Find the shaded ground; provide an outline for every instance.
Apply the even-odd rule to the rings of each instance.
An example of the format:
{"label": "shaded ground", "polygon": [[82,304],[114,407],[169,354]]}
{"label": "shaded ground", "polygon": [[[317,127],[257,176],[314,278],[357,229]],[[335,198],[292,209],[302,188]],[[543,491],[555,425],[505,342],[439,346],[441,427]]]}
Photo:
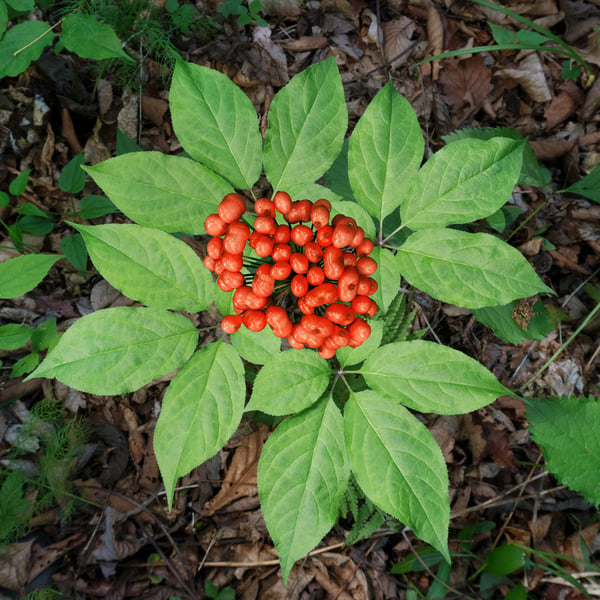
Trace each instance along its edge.
{"label": "shaded ground", "polygon": [[[507,397],[475,413],[458,417],[428,417],[427,423],[442,448],[449,467],[452,506],[451,547],[456,556],[447,587],[440,587],[430,571],[391,576],[390,568],[422,545],[412,537],[384,527],[350,548],[342,545],[351,521],[336,526],[316,551],[293,570],[287,590],[282,585],[275,554],[259,510],[255,488],[257,459],[269,427],[245,422],[224,451],[183,479],[171,513],[167,512],[151,443],[165,380],[122,398],[89,396],[42,379],[23,384],[21,377],[9,378],[11,365],[25,353],[0,350],[3,366],[0,388],[0,460],[15,459],[13,428],[24,422],[43,397],[62,402],[67,410],[50,415],[58,431],[78,413],[87,432],[86,444],[76,428],[66,431],[78,446],[77,460],[56,453],[49,480],[59,481],[61,469],[69,474],[61,489],[27,522],[31,538],[22,538],[0,568],[0,586],[23,590],[36,573],[68,598],[202,598],[205,579],[243,599],[316,598],[416,598],[420,594],[441,598],[484,597],[484,586],[490,586],[490,597],[501,598],[517,583],[523,583],[532,598],[584,598],[563,575],[568,572],[592,596],[600,596],[600,579],[591,575],[600,554],[598,512],[543,471],[543,458],[527,432],[523,403]],[[443,145],[442,136],[462,127],[513,127],[529,138],[539,160],[550,170],[555,191],[573,183],[599,162],[599,85],[584,74],[572,80],[563,78],[563,58],[551,53],[507,51],[465,56],[408,68],[424,58],[443,51],[493,44],[486,20],[517,31],[519,23],[469,2],[366,2],[362,0],[324,0],[299,3],[266,1],[268,28],[226,26],[226,30],[202,45],[189,38],[180,49],[185,59],[222,70],[244,89],[264,119],[274,92],[308,65],[334,54],[341,71],[352,126],[389,77],[417,111],[430,153]],[[97,80],[89,65],[75,57],[49,53],[19,78],[0,80],[0,188],[5,190],[17,173],[32,168],[28,189],[0,213],[9,226],[17,217],[15,209],[24,202],[65,216],[78,200],[58,190],[58,173],[83,148],[89,165],[115,154],[117,126],[143,148],[176,153],[180,148],[171,130],[164,77],[151,59],[143,63],[143,84],[139,92],[126,92],[110,74]],[[558,295],[548,306],[565,313],[555,331],[542,341],[515,346],[504,343],[465,312],[416,294],[417,328],[431,327],[430,336],[465,352],[489,367],[505,386],[528,395],[599,394],[598,322],[589,324],[545,372],[537,371],[576,329],[595,304],[581,289],[585,282],[598,286],[598,207],[576,197],[522,185],[510,201],[523,209],[510,238]],[[100,308],[131,303],[92,272],[81,274],[63,260],[34,292],[22,298],[0,302],[0,323],[37,323],[56,316],[60,332],[80,316]],[[578,49],[597,73],[600,59],[598,2],[537,0],[510,5],[512,9],[548,28]],[[527,555],[536,564],[503,579],[477,573],[490,551],[510,540],[553,555],[554,572],[533,552]],[[58,218],[51,233],[26,238],[31,247],[59,253],[61,239],[73,231]],[[45,455],[42,444],[19,453],[20,467],[38,475]],[[198,325],[211,325],[213,316],[200,315]],[[84,193],[99,193],[89,182]]]}

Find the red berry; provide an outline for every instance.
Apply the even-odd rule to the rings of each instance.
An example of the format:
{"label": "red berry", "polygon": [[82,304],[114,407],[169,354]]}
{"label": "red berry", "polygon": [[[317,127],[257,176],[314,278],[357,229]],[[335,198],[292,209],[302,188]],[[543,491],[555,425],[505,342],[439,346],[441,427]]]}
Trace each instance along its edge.
{"label": "red berry", "polygon": [[309,261],[309,262],[316,263],[320,261],[323,255],[323,249],[318,243],[314,242],[310,242],[305,245],[304,250],[304,254]]}
{"label": "red berry", "polygon": [[306,295],[309,286],[307,280],[305,276],[301,274],[296,274],[291,282],[290,287],[292,294],[297,297],[300,298]]}
{"label": "red berry", "polygon": [[317,286],[324,282],[325,278],[325,274],[322,268],[316,265],[311,266],[306,274],[307,279],[310,285]]}
{"label": "red berry", "polygon": [[315,201],[313,205],[314,206],[321,206],[325,207],[330,212],[332,207],[331,204],[328,200],[324,199],[320,199],[316,201]]}
{"label": "red berry", "polygon": [[216,263],[216,259],[215,259],[210,256],[206,256],[203,260],[205,267],[211,271],[215,270]]}
{"label": "red berry", "polygon": [[355,221],[350,217],[345,217],[339,220],[335,226],[332,236],[332,245],[341,249],[350,245],[356,233],[357,226]]}
{"label": "red berry", "polygon": [[358,246],[363,242],[365,234],[363,228],[358,226],[357,228],[356,226],[356,232],[354,237],[350,243],[351,248],[352,247],[356,247]]}
{"label": "red berry", "polygon": [[337,280],[342,274],[344,270],[344,263],[342,250],[333,246],[329,246],[325,248],[323,255],[323,267],[325,275],[328,279]]}
{"label": "red berry", "polygon": [[266,198],[260,198],[256,200],[254,207],[255,212],[259,215],[263,215],[273,217],[276,215],[274,203],[270,200]]}
{"label": "red berry", "polygon": [[255,219],[254,224],[254,228],[258,233],[272,235],[275,233],[277,225],[273,217],[264,215],[260,215]]}
{"label": "red berry", "polygon": [[226,231],[227,227],[227,223],[217,214],[211,214],[206,218],[204,223],[205,227],[206,233],[212,236],[219,236],[223,235]]}
{"label": "red berry", "polygon": [[223,253],[223,240],[219,237],[212,237],[207,244],[207,254],[211,257],[215,259],[220,258]]}
{"label": "red berry", "polygon": [[305,222],[310,220],[310,215],[312,207],[312,202],[309,200],[302,200],[300,201],[293,202],[290,211],[287,213],[286,218],[289,223],[294,223]]}
{"label": "red berry", "polygon": [[292,206],[292,202],[291,197],[287,193],[282,191],[278,191],[273,198],[273,202],[275,207],[281,214],[286,215],[290,210]]}
{"label": "red berry", "polygon": [[304,315],[302,318],[300,323],[302,328],[314,335],[324,338],[331,336],[334,331],[334,324],[325,317],[320,316],[312,314],[314,315]]}
{"label": "red berry", "polygon": [[232,289],[226,290],[220,286],[225,291],[231,291],[244,285],[244,278],[242,274],[238,271],[233,272],[226,269],[219,277],[217,283],[222,282],[228,287]]}
{"label": "red berry", "polygon": [[289,261],[292,254],[291,246],[287,244],[277,244],[273,249],[271,255],[274,261],[278,262],[279,261]]}
{"label": "red berry", "polygon": [[298,246],[304,246],[313,239],[313,233],[311,229],[305,225],[299,224],[294,227],[291,232],[291,240]]}
{"label": "red berry", "polygon": [[256,253],[259,257],[266,257],[270,256],[273,249],[274,244],[273,239],[263,234],[258,234],[255,242],[254,249]]}
{"label": "red berry", "polygon": [[280,281],[287,279],[291,273],[292,268],[288,261],[277,261],[270,267],[270,274],[273,279]]}
{"label": "red berry", "polygon": [[308,306],[317,307],[325,304],[329,304],[338,300],[338,289],[333,283],[324,283],[309,291],[305,296],[305,299]]}
{"label": "red berry", "polygon": [[353,311],[357,314],[366,314],[370,309],[373,302],[372,299],[367,296],[361,295],[357,295],[351,302],[351,307]]}
{"label": "red berry", "polygon": [[266,311],[267,322],[276,337],[282,338],[287,337],[292,333],[293,326],[286,311],[281,306],[271,305]]}
{"label": "red berry", "polygon": [[221,323],[221,327],[225,333],[230,334],[236,333],[242,324],[242,317],[239,315],[227,315],[222,319]]}
{"label": "red berry", "polygon": [[300,253],[293,253],[290,257],[289,262],[293,271],[298,274],[304,274],[308,271],[309,265],[308,259],[304,255]]}
{"label": "red berry", "polygon": [[354,322],[348,327],[348,331],[351,338],[349,346],[353,347],[357,347],[361,345],[369,336],[371,332],[371,327],[364,320],[360,318],[356,318]]}
{"label": "red berry", "polygon": [[316,241],[320,246],[324,248],[332,245],[332,235],[334,230],[331,225],[324,225],[317,230],[316,237]]}
{"label": "red berry", "polygon": [[343,272],[338,281],[338,292],[340,301],[345,302],[351,302],[358,292],[359,282],[360,275],[355,267],[346,267]]}
{"label": "red berry", "polygon": [[360,275],[359,279],[358,290],[357,290],[359,295],[369,296],[376,292],[378,288],[378,285],[376,281],[370,277],[364,275]]}
{"label": "red berry", "polygon": [[243,315],[242,319],[244,324],[249,330],[254,332],[258,332],[265,328],[267,321],[266,316],[264,311],[260,310],[247,310]]}
{"label": "red berry", "polygon": [[278,244],[286,244],[290,241],[291,237],[290,226],[283,224],[280,225],[278,225],[273,236],[274,241]]}
{"label": "red berry", "polygon": [[344,326],[348,325],[354,321],[355,317],[355,313],[349,305],[338,303],[328,305],[325,311],[325,316],[334,323]]}
{"label": "red berry", "polygon": [[344,252],[343,255],[344,266],[347,267],[356,267],[357,261],[356,256],[353,254],[349,252]]}
{"label": "red berry", "polygon": [[233,272],[240,271],[243,267],[243,255],[239,253],[233,254],[234,253],[225,252],[221,257],[221,262],[226,270]]}
{"label": "red berry", "polygon": [[368,256],[360,257],[357,262],[357,266],[358,270],[361,275],[372,275],[377,269],[377,262],[372,258]]}
{"label": "red berry", "polygon": [[252,290],[255,295],[266,298],[272,295],[274,288],[275,280],[269,275],[261,275],[256,274],[252,282]]}
{"label": "red berry", "polygon": [[218,206],[218,214],[227,224],[237,220],[242,216],[246,209],[245,199],[239,194],[235,193],[230,193],[225,196]]}
{"label": "red berry", "polygon": [[328,224],[330,216],[330,211],[324,206],[314,204],[311,210],[310,219],[316,229],[318,229]]}
{"label": "red berry", "polygon": [[370,254],[374,248],[374,243],[370,238],[365,238],[356,248],[356,255],[359,257],[365,256]]}

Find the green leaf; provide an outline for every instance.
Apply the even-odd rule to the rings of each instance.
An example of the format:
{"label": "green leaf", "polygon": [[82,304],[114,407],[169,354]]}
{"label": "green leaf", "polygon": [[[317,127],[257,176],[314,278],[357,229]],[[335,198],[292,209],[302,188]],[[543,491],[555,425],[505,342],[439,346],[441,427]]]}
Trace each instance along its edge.
{"label": "green leaf", "polygon": [[10,377],[13,378],[20,377],[29,373],[37,366],[39,362],[41,357],[38,352],[32,352],[24,356],[14,363],[11,369]]}
{"label": "green leaf", "polygon": [[348,483],[349,469],[344,443],[342,416],[332,400],[325,397],[305,411],[284,420],[270,437],[263,448],[258,467],[258,487],[262,510],[268,530],[276,546],[280,561],[284,584],[295,561],[314,548],[337,521],[339,505]]}
{"label": "green leaf", "polygon": [[385,312],[394,298],[397,296],[400,283],[400,274],[396,261],[396,257],[388,250],[379,246],[375,246],[370,256],[377,262],[378,268],[371,277],[378,283],[378,290],[372,295],[372,299],[378,304],[378,312]]}
{"label": "green leaf", "polygon": [[541,340],[554,330],[554,324],[548,312],[543,305],[541,301],[537,301],[531,309],[532,317],[525,329],[516,323],[512,315],[518,304],[516,300],[506,305],[486,307],[473,310],[473,316],[482,324],[492,329],[497,337],[513,345],[521,344],[525,339],[534,340]]}
{"label": "green leaf", "polygon": [[355,349],[348,346],[337,349],[336,357],[339,362],[341,367],[358,364],[365,360],[369,355],[379,347],[383,336],[383,321],[371,319],[368,324],[371,326],[371,333],[368,339]]}
{"label": "green leaf", "polygon": [[342,83],[334,58],[330,58],[308,68],[297,75],[275,95],[269,110],[263,157],[265,173],[274,190],[286,189],[290,184],[314,182],[329,168],[340,152],[347,127],[347,114]]}
{"label": "green leaf", "polygon": [[6,3],[15,11],[23,13],[33,11],[35,7],[35,0],[7,0]]}
{"label": "green leaf", "polygon": [[440,552],[431,546],[426,546],[419,548],[412,554],[408,556],[403,560],[397,563],[391,568],[390,573],[399,575],[416,572],[420,572],[425,570],[424,565],[430,568],[438,565],[444,558]]}
{"label": "green leaf", "polygon": [[10,197],[6,192],[2,191],[0,191],[0,207],[8,206],[10,202]]}
{"label": "green leaf", "polygon": [[0,78],[7,76],[14,77],[25,71],[31,62],[38,59],[47,45],[51,44],[55,36],[48,23],[41,21],[25,21],[16,25],[7,31],[0,43]]}
{"label": "green leaf", "polygon": [[39,324],[34,330],[31,337],[32,346],[36,350],[44,350],[53,347],[57,340],[57,335],[58,335],[56,318],[50,318]]}
{"label": "green leaf", "polygon": [[[524,146],[522,168],[517,183],[519,185],[526,185],[540,187],[547,186],[551,180],[551,175],[549,171],[539,165],[534,152],[530,144],[527,141]],[[497,137],[503,137],[517,141],[522,141],[526,139],[522,134],[515,129],[507,127],[501,127],[497,128],[468,128],[454,131],[441,137],[447,144],[462,139],[471,139],[488,140]]]}
{"label": "green leaf", "polygon": [[216,454],[238,427],[243,413],[246,390],[243,365],[236,351],[229,345],[219,342],[215,342],[197,351],[172,380],[163,399],[161,413],[157,422],[154,437],[154,449],[165,487],[170,509],[176,482],[179,477],[184,475]]}
{"label": "green leaf", "polygon": [[85,243],[81,234],[77,234],[64,237],[61,242],[61,250],[65,256],[78,271],[85,271],[87,268],[87,263],[88,255]]}
{"label": "green leaf", "polygon": [[31,169],[27,169],[19,174],[16,178],[12,180],[9,186],[9,193],[13,195],[19,195],[23,193],[26,189]]}
{"label": "green leaf", "polygon": [[112,58],[119,58],[133,61],[131,57],[124,52],[121,43],[114,30],[109,24],[99,22],[93,15],[78,14],[72,13],[66,16],[62,23],[62,31],[61,40],[66,49],[83,58],[91,58],[97,60]]}
{"label": "green leaf", "polygon": [[47,355],[43,362],[29,378],[40,377],[55,378],[69,386],[88,393],[101,395],[122,394],[134,391],[155,379],[171,372],[180,366],[191,356],[197,344],[198,334],[190,320],[181,315],[154,308],[140,307],[117,307],[102,310],[87,315],[78,320],[63,334],[58,343]]}
{"label": "green leaf", "polygon": [[418,230],[440,227],[450,224],[467,223],[490,215],[507,202],[518,179],[521,168],[524,142],[517,142],[501,136],[485,141],[473,139],[456,141],[447,145],[434,154],[411,181],[402,197],[400,206],[403,225]]}
{"label": "green leaf", "polygon": [[87,226],[69,223],[82,234],[94,265],[108,282],[128,297],[153,307],[195,312],[205,310],[213,301],[214,282],[210,273],[203,265],[199,257],[187,244],[165,232],[130,224],[114,224]]}
{"label": "green leaf", "polygon": [[36,235],[45,235],[49,233],[53,230],[54,224],[50,217],[46,215],[43,217],[27,215],[18,221],[18,226],[22,231]]}
{"label": "green leaf", "polygon": [[117,207],[105,196],[97,195],[87,195],[79,200],[79,216],[84,219],[92,219],[104,216],[118,211]]}
{"label": "green leaf", "polygon": [[495,42],[500,45],[504,45],[513,44],[517,42],[517,37],[515,32],[511,31],[506,28],[496,24],[489,22],[487,23],[490,28]]}
{"label": "green leaf", "polygon": [[47,274],[50,269],[58,260],[62,258],[62,255],[31,254],[14,257],[0,263],[0,298],[5,299],[22,296],[36,287]]}
{"label": "green leaf", "polygon": [[589,398],[581,397],[544,398],[538,401],[534,400],[527,401],[529,428],[534,440],[542,449],[543,455],[547,462],[547,469],[556,476],[561,483],[584,495],[587,500],[597,506],[600,506],[600,439],[598,432],[600,425],[600,403],[591,396]]}
{"label": "green leaf", "polygon": [[327,172],[325,173],[324,177],[332,191],[341,196],[347,200],[355,200],[353,191],[351,187],[348,172],[348,149],[349,141],[345,139],[340,152]]}
{"label": "green leaf", "polygon": [[24,202],[16,211],[18,214],[30,216],[38,216],[47,219],[49,218],[49,215],[32,203]]}
{"label": "green leaf", "polygon": [[117,127],[116,142],[116,151],[117,157],[128,153],[137,152],[143,152],[142,148],[133,140],[118,128]]}
{"label": "green leaf", "polygon": [[308,350],[294,350],[283,352],[276,356],[262,367],[255,380],[250,401],[246,408],[247,411],[259,411],[272,415],[280,415],[293,414],[301,411],[315,403],[326,389],[332,372],[327,362],[316,353]]}
{"label": "green leaf", "polygon": [[215,213],[219,203],[225,195],[233,191],[232,186],[208,169],[192,160],[178,156],[165,155],[159,152],[138,152],[112,158],[97,165],[84,168],[120,210],[132,220],[142,225],[173,233],[180,232],[191,234],[204,234],[204,221],[208,214]]}
{"label": "green leaf", "polygon": [[275,336],[268,326],[260,332],[253,332],[242,326],[235,334],[231,336],[231,342],[233,346],[242,357],[248,361],[255,364],[262,365],[268,362],[275,356],[281,352],[281,340]]}
{"label": "green leaf", "polygon": [[375,391],[363,391],[352,395],[345,408],[344,418],[345,440],[351,468],[359,485],[370,500],[383,510],[412,528],[417,536],[433,546],[450,562],[448,546],[449,506],[448,480],[445,462],[441,450],[425,426],[404,407],[380,396]]}
{"label": "green leaf", "polygon": [[504,544],[493,549],[489,554],[486,560],[485,570],[494,575],[507,575],[523,568],[525,561],[525,554],[522,549],[512,544]]}
{"label": "green leaf", "polygon": [[8,22],[8,13],[6,4],[4,0],[0,0],[0,39],[6,30]]}
{"label": "green leaf", "polygon": [[11,532],[27,520],[34,501],[25,498],[23,488],[23,477],[20,470],[16,469],[9,473],[4,480],[0,489],[0,541],[4,542]]}
{"label": "green leaf", "polygon": [[84,153],[82,152],[69,161],[60,174],[58,182],[59,187],[63,192],[76,194],[82,191],[84,187],[86,179],[86,174],[82,167],[84,163],[85,157]]}
{"label": "green leaf", "polygon": [[494,375],[474,359],[452,348],[424,340],[415,340],[388,344],[374,351],[366,360],[359,370],[371,388],[392,399],[418,411],[442,414],[461,414],[476,410],[491,403],[499,396],[511,393],[498,382]]}
{"label": "green leaf", "polygon": [[260,175],[262,138],[259,131],[257,114],[249,98],[225,75],[215,70],[178,60],[173,76],[169,97],[173,126],[179,140],[189,154],[226,179],[236,188],[251,188]]}
{"label": "green leaf", "polygon": [[600,163],[584,177],[572,185],[560,191],[562,193],[571,193],[579,195],[596,202],[600,202]]}
{"label": "green leaf", "polygon": [[517,298],[532,296],[539,292],[553,293],[538,277],[534,270],[519,251],[494,236],[482,233],[474,234],[452,229],[432,229],[414,232],[398,251],[396,258],[401,274],[414,286],[434,297],[445,302],[469,308],[476,308],[505,304]]}
{"label": "green leaf", "polygon": [[7,350],[15,350],[24,346],[25,346],[30,339],[33,331],[32,327],[16,324],[8,324],[0,327],[0,349]]}
{"label": "green leaf", "polygon": [[348,159],[349,179],[357,202],[367,210],[381,224],[386,216],[400,205],[406,184],[417,172],[423,158],[424,142],[416,115],[408,101],[397,92],[391,80],[377,95],[367,108],[357,124],[350,138]]}

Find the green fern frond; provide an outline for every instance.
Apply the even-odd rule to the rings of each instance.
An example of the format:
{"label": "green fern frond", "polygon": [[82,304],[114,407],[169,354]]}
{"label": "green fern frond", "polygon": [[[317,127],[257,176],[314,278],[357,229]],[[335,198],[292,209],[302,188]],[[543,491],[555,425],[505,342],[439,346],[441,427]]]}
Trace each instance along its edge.
{"label": "green fern frond", "polygon": [[384,331],[381,345],[383,345],[395,342],[405,341],[410,338],[409,330],[414,320],[416,313],[416,309],[408,310],[411,302],[407,300],[406,294],[400,292],[392,301],[389,308],[384,317]]}
{"label": "green fern frond", "polygon": [[395,520],[377,507],[367,498],[353,476],[351,474],[347,489],[340,505],[340,516],[345,518],[352,517],[353,523],[351,528],[346,537],[345,545],[352,545],[363,539],[370,537],[375,531],[384,525],[392,526]]}

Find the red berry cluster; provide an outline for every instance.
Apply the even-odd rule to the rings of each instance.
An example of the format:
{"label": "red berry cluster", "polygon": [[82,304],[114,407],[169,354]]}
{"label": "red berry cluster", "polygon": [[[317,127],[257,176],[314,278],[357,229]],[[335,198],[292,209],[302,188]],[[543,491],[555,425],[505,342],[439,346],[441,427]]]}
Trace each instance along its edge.
{"label": "red berry cluster", "polygon": [[[369,337],[372,328],[362,317],[371,317],[377,312],[377,305],[370,297],[377,289],[377,283],[371,276],[377,269],[377,262],[370,255],[374,244],[352,218],[338,214],[329,223],[331,206],[327,199],[314,202],[307,200],[293,201],[287,192],[278,191],[272,200],[261,198],[256,200],[254,208],[257,215],[252,228],[240,219],[247,208],[243,197],[236,193],[227,194],[218,207],[218,214],[210,214],[205,221],[206,232],[213,237],[208,243],[204,265],[218,275],[217,283],[222,290],[232,292],[235,314],[224,317],[221,324],[225,333],[235,333],[242,324],[252,331],[261,331],[268,324],[276,337],[287,338],[292,348],[315,347],[323,358],[333,358],[337,349],[344,346],[357,347]],[[258,261],[243,256],[247,243],[259,257]],[[283,216],[287,224],[277,224],[277,211]],[[245,267],[249,274],[244,276],[241,271]]]}

